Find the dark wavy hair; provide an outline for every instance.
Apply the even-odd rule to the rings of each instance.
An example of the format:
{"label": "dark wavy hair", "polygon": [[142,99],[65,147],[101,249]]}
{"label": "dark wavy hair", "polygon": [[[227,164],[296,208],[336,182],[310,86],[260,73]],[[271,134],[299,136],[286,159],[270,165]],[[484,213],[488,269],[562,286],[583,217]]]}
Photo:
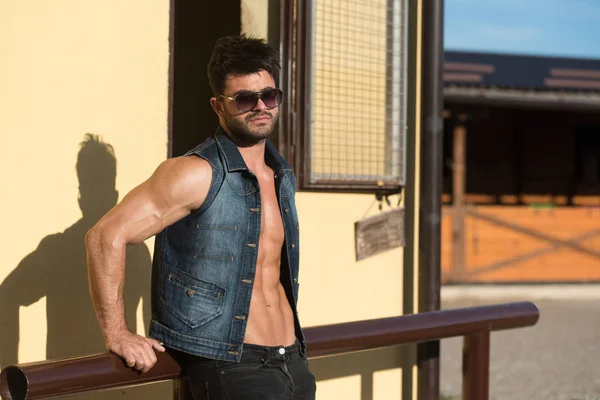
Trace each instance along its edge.
{"label": "dark wavy hair", "polygon": [[214,47],[210,60],[208,64],[207,73],[210,86],[215,96],[222,94],[225,86],[225,82],[229,75],[246,75],[265,70],[272,76],[277,86],[279,78],[280,62],[278,51],[269,45],[262,39],[251,37],[242,34],[227,36],[218,39]]}

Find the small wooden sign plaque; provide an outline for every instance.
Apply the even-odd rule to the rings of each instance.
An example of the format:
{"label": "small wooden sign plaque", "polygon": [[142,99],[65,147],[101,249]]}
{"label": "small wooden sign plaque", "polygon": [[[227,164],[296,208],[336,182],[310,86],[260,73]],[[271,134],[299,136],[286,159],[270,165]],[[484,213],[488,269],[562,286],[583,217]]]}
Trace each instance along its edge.
{"label": "small wooden sign plaque", "polygon": [[405,245],[405,212],[404,208],[396,208],[359,221],[355,222],[355,238],[356,260],[358,261],[383,252]]}

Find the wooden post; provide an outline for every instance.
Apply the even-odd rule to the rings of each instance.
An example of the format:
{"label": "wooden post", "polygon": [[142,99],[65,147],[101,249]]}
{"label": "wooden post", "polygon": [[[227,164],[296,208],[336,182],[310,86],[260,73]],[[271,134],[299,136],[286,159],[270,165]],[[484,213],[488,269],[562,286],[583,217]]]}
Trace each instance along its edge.
{"label": "wooden post", "polygon": [[463,352],[463,367],[462,400],[489,400],[489,373],[490,351],[490,330],[485,330],[464,337]]}
{"label": "wooden post", "polygon": [[173,380],[173,400],[193,400],[193,397],[189,389],[189,384],[188,386],[187,378],[182,378]]}
{"label": "wooden post", "polygon": [[465,197],[466,165],[465,167],[466,127],[461,122],[453,129],[453,185],[453,206],[454,210],[452,219],[453,223],[452,246],[453,257],[452,264],[452,272],[454,277],[460,280],[464,279],[466,259],[466,244],[465,221]]}

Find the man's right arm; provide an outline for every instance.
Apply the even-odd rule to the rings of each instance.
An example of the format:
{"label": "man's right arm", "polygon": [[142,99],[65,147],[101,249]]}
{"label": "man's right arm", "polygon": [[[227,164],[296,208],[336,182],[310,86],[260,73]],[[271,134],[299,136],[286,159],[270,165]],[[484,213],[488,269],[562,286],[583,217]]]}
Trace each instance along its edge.
{"label": "man's right arm", "polygon": [[86,244],[89,286],[98,321],[108,349],[122,357],[129,366],[145,372],[151,368],[157,360],[153,349],[164,351],[164,347],[154,339],[142,337],[130,332],[125,323],[124,297],[125,255],[127,245],[141,242],[158,233],[164,228],[187,216],[191,211],[200,207],[206,196],[210,186],[212,173],[210,165],[205,160],[195,157],[181,157],[167,160],[160,165],[151,177],[127,194],[120,203],[107,213],[86,235]]}

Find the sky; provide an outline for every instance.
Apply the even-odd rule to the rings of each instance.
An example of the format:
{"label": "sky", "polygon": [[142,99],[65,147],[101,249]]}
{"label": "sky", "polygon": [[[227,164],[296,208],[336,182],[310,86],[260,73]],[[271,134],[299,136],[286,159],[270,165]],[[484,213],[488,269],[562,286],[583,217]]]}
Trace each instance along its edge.
{"label": "sky", "polygon": [[507,53],[600,59],[600,0],[444,0],[444,49],[449,50],[459,50]]}

